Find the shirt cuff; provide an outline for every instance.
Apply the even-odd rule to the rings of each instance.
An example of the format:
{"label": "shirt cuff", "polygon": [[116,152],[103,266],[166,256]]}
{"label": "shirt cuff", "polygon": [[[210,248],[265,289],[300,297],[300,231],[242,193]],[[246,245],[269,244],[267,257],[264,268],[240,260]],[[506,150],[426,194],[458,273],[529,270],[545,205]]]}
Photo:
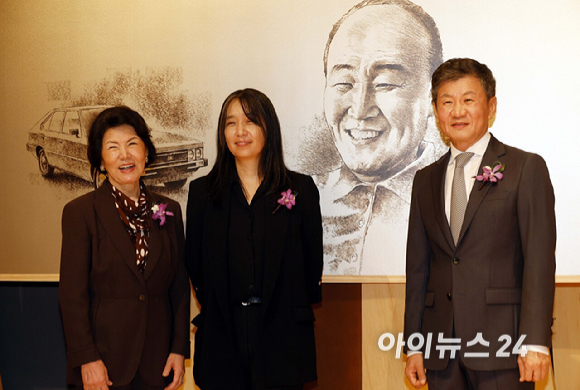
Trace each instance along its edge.
{"label": "shirt cuff", "polygon": [[546,355],[550,355],[548,347],[539,345],[522,345],[519,352],[524,356],[529,351],[541,353]]}
{"label": "shirt cuff", "polygon": [[406,353],[407,357],[413,356],[411,355],[422,354],[422,352],[420,351],[412,351],[410,350]]}

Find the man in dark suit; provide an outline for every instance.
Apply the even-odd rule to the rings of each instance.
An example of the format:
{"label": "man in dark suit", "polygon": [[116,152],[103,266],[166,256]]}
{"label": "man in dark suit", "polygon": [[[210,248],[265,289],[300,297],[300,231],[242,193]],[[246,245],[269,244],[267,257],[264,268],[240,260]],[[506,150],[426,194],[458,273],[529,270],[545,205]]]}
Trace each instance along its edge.
{"label": "man in dark suit", "polygon": [[[534,389],[534,382],[544,379],[550,362],[548,349],[551,344],[551,326],[555,281],[555,251],[556,235],[553,190],[545,162],[541,157],[503,144],[487,131],[496,114],[495,80],[488,67],[472,59],[452,59],[441,65],[432,76],[432,93],[433,107],[441,132],[450,142],[450,151],[438,161],[417,173],[414,181],[407,243],[405,331],[407,362],[405,374],[413,386],[420,388],[428,382],[430,390],[445,389]],[[517,344],[518,340],[523,342],[521,349]]]}

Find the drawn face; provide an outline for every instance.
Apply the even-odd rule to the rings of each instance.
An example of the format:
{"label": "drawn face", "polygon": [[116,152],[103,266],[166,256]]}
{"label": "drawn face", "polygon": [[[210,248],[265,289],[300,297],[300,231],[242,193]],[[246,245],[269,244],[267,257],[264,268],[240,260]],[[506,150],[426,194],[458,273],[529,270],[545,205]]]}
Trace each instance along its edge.
{"label": "drawn face", "polygon": [[114,186],[127,195],[138,185],[139,180],[145,169],[145,159],[147,155],[146,147],[143,141],[137,134],[132,126],[124,124],[116,127],[109,128],[103,135],[101,156],[103,165],[107,172],[109,180]]}
{"label": "drawn face", "polygon": [[227,110],[224,134],[228,148],[235,158],[237,162],[244,161],[251,161],[258,162],[262,150],[265,144],[265,138],[264,133],[261,127],[249,119],[244,112],[240,101],[237,99],[231,102]]}
{"label": "drawn face", "polygon": [[366,6],[343,21],[329,48],[327,63],[327,75],[324,99],[325,117],[332,130],[337,148],[348,168],[361,178],[371,181],[377,181],[392,176],[416,159],[418,147],[426,132],[427,119],[430,114],[430,71],[428,50],[429,36],[425,28],[406,12],[395,6]]}
{"label": "drawn face", "polygon": [[469,76],[457,80],[444,83],[439,87],[436,104],[433,109],[440,128],[458,150],[464,151],[477,142],[488,130],[489,121],[495,116],[497,101],[495,96],[488,100],[484,90],[478,78]]}

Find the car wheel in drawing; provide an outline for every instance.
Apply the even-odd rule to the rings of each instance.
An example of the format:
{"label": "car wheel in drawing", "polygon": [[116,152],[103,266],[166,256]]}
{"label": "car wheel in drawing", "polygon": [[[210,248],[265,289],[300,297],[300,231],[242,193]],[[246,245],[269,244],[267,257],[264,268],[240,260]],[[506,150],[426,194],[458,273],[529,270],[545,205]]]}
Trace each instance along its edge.
{"label": "car wheel in drawing", "polygon": [[106,175],[101,172],[97,171],[96,171],[92,173],[93,185],[95,189],[99,188],[101,185],[106,179],[107,178]]}
{"label": "car wheel in drawing", "polygon": [[45,151],[41,148],[38,153],[38,157],[39,169],[42,176],[47,177],[52,175],[54,171],[54,167],[51,166],[48,161]]}
{"label": "car wheel in drawing", "polygon": [[187,180],[188,179],[186,179],[176,180],[178,181],[165,182],[164,184],[167,189],[172,190],[176,190],[181,188],[186,184]]}

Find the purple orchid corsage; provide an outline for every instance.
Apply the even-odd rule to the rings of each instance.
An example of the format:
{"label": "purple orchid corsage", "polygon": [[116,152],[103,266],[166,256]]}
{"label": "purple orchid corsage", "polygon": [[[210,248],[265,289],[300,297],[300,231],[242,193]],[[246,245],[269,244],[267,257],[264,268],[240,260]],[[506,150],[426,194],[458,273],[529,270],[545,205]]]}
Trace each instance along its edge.
{"label": "purple orchid corsage", "polygon": [[482,174],[475,177],[476,180],[482,182],[478,189],[479,191],[487,180],[492,183],[496,183],[503,179],[503,173],[505,169],[505,165],[499,161],[495,161],[490,168],[490,166],[485,166],[482,168],[483,172]]}
{"label": "purple orchid corsage", "polygon": [[171,212],[165,210],[168,206],[168,204],[161,203],[157,204],[154,204],[152,208],[153,216],[152,215],[153,220],[155,220],[159,219],[159,225],[162,226],[165,224],[167,216],[173,216],[175,215]]}
{"label": "purple orchid corsage", "polygon": [[277,200],[278,205],[276,209],[274,210],[272,214],[273,214],[282,206],[284,206],[289,210],[293,209],[292,208],[296,203],[296,195],[298,194],[293,194],[290,188],[286,191],[281,193],[282,197],[281,198]]}

